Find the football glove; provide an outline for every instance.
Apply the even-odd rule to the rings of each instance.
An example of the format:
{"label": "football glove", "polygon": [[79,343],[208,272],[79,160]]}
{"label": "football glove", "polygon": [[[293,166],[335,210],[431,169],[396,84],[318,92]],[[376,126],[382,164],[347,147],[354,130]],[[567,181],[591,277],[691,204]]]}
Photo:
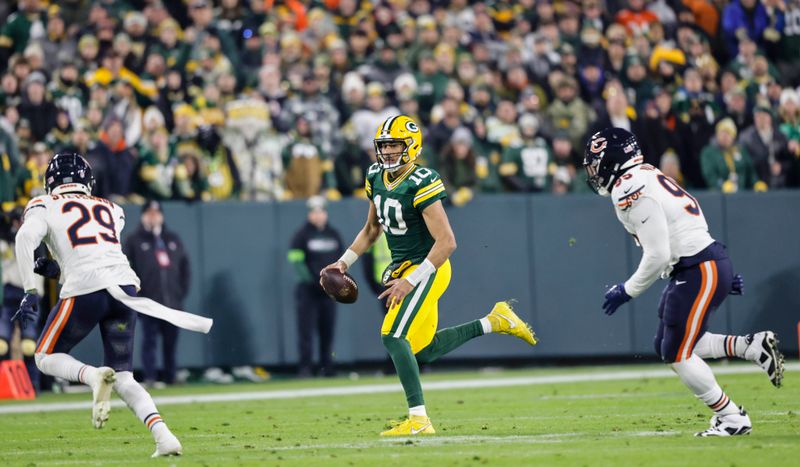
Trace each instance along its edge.
{"label": "football glove", "polygon": [[35,261],[34,270],[35,273],[47,278],[54,279],[58,279],[60,275],[60,268],[58,264],[55,260],[49,259],[45,257],[40,257]]}
{"label": "football glove", "polygon": [[40,298],[36,293],[26,293],[21,301],[19,308],[16,313],[12,316],[10,321],[13,323],[20,319],[20,325],[23,330],[27,327],[28,323],[35,323],[38,319],[38,305]]}
{"label": "football glove", "polygon": [[732,295],[744,295],[744,282],[742,274],[736,274],[733,278],[732,283],[732,287],[730,293]]}
{"label": "football glove", "polygon": [[604,313],[610,316],[615,313],[618,308],[632,298],[625,290],[623,282],[610,288],[605,295],[605,301],[603,305]]}

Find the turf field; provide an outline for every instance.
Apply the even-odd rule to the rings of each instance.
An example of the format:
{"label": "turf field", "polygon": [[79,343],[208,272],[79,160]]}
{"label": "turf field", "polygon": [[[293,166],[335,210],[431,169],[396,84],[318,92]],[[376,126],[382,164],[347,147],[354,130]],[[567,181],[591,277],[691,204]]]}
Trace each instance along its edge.
{"label": "turf field", "polygon": [[154,461],[148,458],[154,446],[149,434],[127,409],[117,406],[103,431],[90,428],[90,409],[84,407],[88,394],[45,395],[31,403],[0,403],[0,462],[4,465],[115,464],[155,463],[181,465],[541,465],[705,465],[796,465],[800,455],[800,365],[788,368],[783,388],[774,390],[763,373],[750,373],[751,365],[714,366],[722,373],[718,379],[733,400],[747,408],[755,427],[752,436],[711,440],[692,437],[692,433],[707,428],[709,413],[663,365],[573,368],[566,370],[493,371],[425,374],[426,404],[438,434],[430,438],[382,439],[377,436],[386,421],[404,415],[404,398],[394,377],[275,382],[226,386],[192,386],[153,391],[164,418],[185,446],[183,457]]}

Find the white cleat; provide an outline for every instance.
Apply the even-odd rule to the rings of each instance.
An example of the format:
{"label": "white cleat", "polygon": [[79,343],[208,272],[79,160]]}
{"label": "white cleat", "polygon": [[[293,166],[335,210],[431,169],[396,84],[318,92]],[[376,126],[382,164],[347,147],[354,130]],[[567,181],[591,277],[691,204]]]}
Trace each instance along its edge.
{"label": "white cleat", "polygon": [[151,458],[170,456],[177,456],[182,455],[182,446],[178,439],[173,434],[167,430],[161,437],[162,439],[156,443],[156,451],[152,454]]}
{"label": "white cleat", "polygon": [[784,357],[779,350],[777,346],[779,342],[774,332],[770,331],[764,331],[746,336],[748,344],[745,354],[746,359],[755,363],[765,371],[775,387],[781,387],[784,370]]}
{"label": "white cleat", "polygon": [[92,416],[93,426],[98,429],[102,428],[108,420],[110,411],[110,398],[114,383],[116,380],[116,373],[112,368],[106,367],[98,367],[89,378],[89,386],[91,387],[93,395],[93,405]]}
{"label": "white cleat", "polygon": [[752,424],[749,417],[743,407],[739,407],[739,413],[720,416],[715,414],[711,419],[711,424],[710,428],[702,432],[696,433],[695,436],[702,437],[706,437],[717,436],[721,437],[745,435],[750,435],[752,428]]}

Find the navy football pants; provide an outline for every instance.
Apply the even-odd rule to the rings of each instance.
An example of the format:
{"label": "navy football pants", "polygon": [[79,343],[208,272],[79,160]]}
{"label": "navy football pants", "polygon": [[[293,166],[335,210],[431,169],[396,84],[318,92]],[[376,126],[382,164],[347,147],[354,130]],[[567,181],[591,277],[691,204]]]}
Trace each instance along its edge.
{"label": "navy football pants", "polygon": [[[67,353],[91,332],[95,326],[99,325],[104,348],[104,365],[112,368],[117,371],[132,371],[132,362],[136,312],[114,299],[105,289],[88,294],[59,300],[49,315],[37,345],[36,353]],[[122,288],[129,296],[135,296],[136,292],[134,286],[123,286]]]}
{"label": "navy football pants", "polygon": [[733,276],[731,261],[727,258],[705,261],[689,268],[680,271],[672,277],[662,294],[658,312],[660,323],[654,342],[656,353],[667,363],[679,362],[689,358],[697,341],[706,331],[708,319],[730,293]]}

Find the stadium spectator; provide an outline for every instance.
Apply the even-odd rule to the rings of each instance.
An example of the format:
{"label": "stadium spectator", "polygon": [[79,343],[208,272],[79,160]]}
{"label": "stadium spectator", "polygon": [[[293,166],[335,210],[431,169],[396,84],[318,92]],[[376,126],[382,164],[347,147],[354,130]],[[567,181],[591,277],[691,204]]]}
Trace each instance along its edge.
{"label": "stadium spectator", "polygon": [[77,45],[74,38],[70,37],[66,28],[65,22],[61,15],[61,9],[51,9],[48,10],[46,30],[46,36],[40,39],[36,42],[42,48],[43,56],[43,62],[52,68],[62,64],[67,60],[71,60],[76,55],[77,49]]}
{"label": "stadium spectator", "polygon": [[52,155],[46,144],[42,142],[36,142],[31,148],[24,165],[18,171],[16,184],[17,202],[20,207],[24,207],[33,198],[45,194],[43,181],[45,171]]}
{"label": "stadium spectator", "polygon": [[549,121],[549,125],[552,132],[559,130],[565,130],[570,136],[573,147],[582,147],[584,136],[596,117],[595,113],[578,95],[577,84],[573,77],[565,77],[556,82],[556,99],[547,109],[545,113]]}
{"label": "stadium spectator", "polygon": [[285,107],[281,112],[282,128],[292,128],[293,122],[301,116],[305,117],[310,125],[311,138],[325,155],[329,155],[333,153],[335,147],[339,142],[338,130],[339,126],[339,115],[330,98],[320,92],[318,79],[311,71],[303,74],[300,94],[287,100]]}
{"label": "stadium spectator", "polygon": [[795,181],[790,179],[793,166],[793,158],[789,151],[787,137],[779,131],[774,123],[772,109],[762,104],[755,107],[754,112],[754,125],[743,130],[739,138],[739,143],[751,157],[758,178],[766,182],[770,189],[784,188]]}
{"label": "stadium spectator", "polygon": [[285,197],[303,199],[319,194],[324,187],[328,190],[325,194],[330,197],[336,198],[338,193],[335,187],[335,176],[333,172],[333,163],[325,152],[313,141],[310,117],[300,116],[295,121],[295,131],[292,138],[283,150],[282,157],[285,170]]}
{"label": "stadium spectator", "polygon": [[313,375],[312,360],[312,347],[313,333],[317,333],[319,354],[319,376],[335,376],[332,349],[335,326],[336,304],[325,293],[319,283],[319,274],[323,267],[336,260],[344,249],[340,234],[329,224],[325,198],[315,195],[307,201],[308,213],[306,222],[293,236],[287,258],[293,266],[298,281],[295,291],[299,352],[298,377],[309,377]]}
{"label": "stadium spectator", "polygon": [[472,146],[473,137],[470,130],[465,127],[459,127],[453,133],[449,142],[443,149],[437,164],[438,170],[447,189],[452,203],[456,206],[463,206],[473,198],[478,182],[476,167],[477,156]]}
{"label": "stadium spectator", "polygon": [[647,6],[645,0],[628,0],[627,7],[618,12],[615,18],[616,22],[626,27],[629,33],[636,36],[647,34],[651,25],[659,21],[659,17]]}
{"label": "stadium spectator", "polygon": [[[141,222],[137,230],[126,238],[123,244],[124,252],[137,275],[141,280],[140,295],[149,298],[174,309],[182,309],[182,304],[188,293],[191,280],[191,271],[189,258],[180,236],[166,227],[160,202],[152,200],[145,204],[141,214]],[[152,387],[159,381],[165,384],[174,384],[176,377],[176,355],[178,335],[178,328],[168,322],[144,315],[139,315],[138,319],[141,324],[142,338],[142,360],[145,384]],[[162,371],[159,379],[156,361],[156,353],[159,337],[161,341]]]}
{"label": "stadium spectator", "polygon": [[39,0],[20,0],[18,3],[18,11],[10,15],[0,31],[0,70],[4,70],[8,62],[8,58],[14,53],[19,53],[23,52],[31,41],[39,40],[45,37],[46,30],[44,25],[46,21],[45,13],[41,9]]}
{"label": "stadium spectator", "polygon": [[26,119],[30,124],[31,136],[34,141],[43,141],[50,130],[55,126],[56,108],[54,104],[47,98],[45,84],[46,86],[46,78],[41,72],[33,72],[26,79],[23,84],[24,93],[22,101],[19,108],[20,117]]}
{"label": "stadium spectator", "polygon": [[396,107],[387,104],[384,85],[379,82],[371,82],[366,87],[366,107],[353,112],[350,123],[358,141],[358,145],[362,151],[369,152],[374,152],[373,142],[378,125],[387,118],[400,112]]}
{"label": "stadium spectator", "polygon": [[738,43],[746,37],[760,45],[764,45],[764,34],[769,24],[769,19],[765,6],[757,0],[733,0],[723,9],[722,22],[722,30],[727,50],[731,54],[737,50]]}
{"label": "stadium spectator", "polygon": [[212,200],[237,199],[241,192],[241,182],[236,164],[230,150],[222,143],[222,139],[215,127],[211,125],[204,125],[199,128],[198,135],[198,144],[204,152],[204,162],[207,166],[209,175],[208,179],[209,191]]}
{"label": "stadium spectator", "polygon": [[15,186],[16,174],[19,169],[20,161],[19,149],[15,138],[0,126],[0,208],[4,211],[8,211],[12,209],[15,201]]}
{"label": "stadium spectator", "polygon": [[109,159],[108,196],[114,199],[124,199],[133,193],[133,179],[136,162],[136,157],[126,143],[122,121],[112,117],[100,132],[98,146],[105,146]]}
{"label": "stadium spectator", "polygon": [[716,126],[715,140],[704,148],[700,157],[702,172],[705,182],[710,189],[730,193],[747,190],[765,191],[767,187],[763,181],[758,180],[752,161],[746,149],[736,143],[737,129],[732,120],[727,118],[720,121]]}
{"label": "stadium spectator", "polygon": [[537,117],[531,114],[525,114],[519,118],[519,139],[511,143],[504,148],[499,173],[507,190],[515,192],[540,192],[549,190],[551,186],[551,178],[549,172],[549,165],[552,160],[551,150],[545,139],[538,134],[539,128],[539,122]]}

